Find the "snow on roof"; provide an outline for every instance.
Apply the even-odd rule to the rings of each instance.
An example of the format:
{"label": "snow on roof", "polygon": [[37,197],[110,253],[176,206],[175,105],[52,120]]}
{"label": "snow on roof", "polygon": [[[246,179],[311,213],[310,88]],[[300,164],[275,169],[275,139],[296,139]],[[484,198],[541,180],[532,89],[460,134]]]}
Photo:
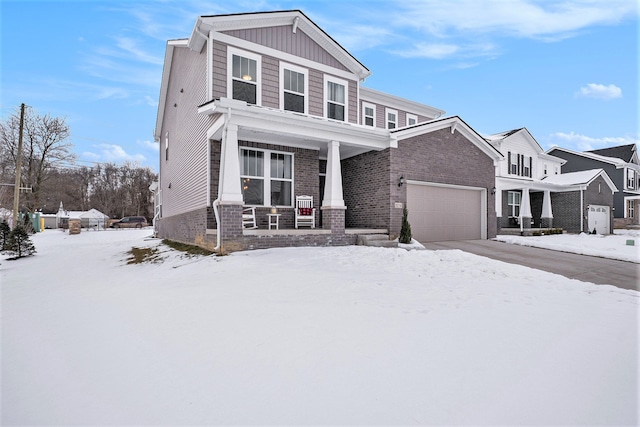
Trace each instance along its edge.
{"label": "snow on roof", "polygon": [[571,186],[572,185],[586,185],[592,182],[596,178],[601,175],[609,185],[614,192],[618,190],[603,169],[592,169],[589,170],[551,175],[544,179],[544,182],[559,185]]}

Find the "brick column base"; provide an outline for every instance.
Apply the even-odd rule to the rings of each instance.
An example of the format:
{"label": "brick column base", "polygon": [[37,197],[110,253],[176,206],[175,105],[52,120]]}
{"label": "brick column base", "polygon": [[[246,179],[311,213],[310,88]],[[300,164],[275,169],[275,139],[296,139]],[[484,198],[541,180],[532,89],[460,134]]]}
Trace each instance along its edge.
{"label": "brick column base", "polygon": [[243,241],[242,220],[242,212],[243,206],[236,204],[222,204],[218,206],[220,221],[221,244],[220,251],[222,253],[235,251],[244,249]]}
{"label": "brick column base", "polygon": [[332,234],[345,234],[345,209],[327,208],[322,210],[323,229],[327,230],[331,230]]}
{"label": "brick column base", "polygon": [[553,226],[553,218],[541,218],[541,227],[544,228],[552,228]]}

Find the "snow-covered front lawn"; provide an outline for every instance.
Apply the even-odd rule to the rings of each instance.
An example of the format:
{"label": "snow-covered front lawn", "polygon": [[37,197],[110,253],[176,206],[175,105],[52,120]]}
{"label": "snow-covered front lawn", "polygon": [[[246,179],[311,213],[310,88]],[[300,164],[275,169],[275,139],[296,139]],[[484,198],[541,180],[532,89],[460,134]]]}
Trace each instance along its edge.
{"label": "snow-covered front lawn", "polygon": [[[1,375],[2,425],[212,425],[216,424],[469,425],[636,425],[638,421],[638,292],[587,283],[454,250],[422,251],[360,247],[271,249],[235,253],[224,257],[187,257],[148,237],[151,230],[112,230],[71,235],[49,230],[33,236],[38,255],[15,261],[0,259],[2,346]],[[131,247],[157,247],[156,263],[126,264]]]}
{"label": "snow-covered front lawn", "polygon": [[520,245],[556,250],[560,251],[632,262],[636,263],[640,263],[640,231],[636,230],[621,230],[616,229],[612,235],[592,235],[584,233],[540,236],[522,236],[498,235],[495,239],[503,242]]}

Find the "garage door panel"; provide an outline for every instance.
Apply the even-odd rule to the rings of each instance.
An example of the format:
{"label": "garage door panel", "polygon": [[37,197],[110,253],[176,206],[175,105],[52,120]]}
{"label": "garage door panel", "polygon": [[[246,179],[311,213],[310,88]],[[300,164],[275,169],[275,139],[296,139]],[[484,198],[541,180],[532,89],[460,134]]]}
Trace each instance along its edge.
{"label": "garage door panel", "polygon": [[409,212],[409,220],[414,238],[422,242],[451,240],[469,240],[482,238],[482,204],[483,196],[481,190],[425,185],[408,184],[407,189],[407,205]]}

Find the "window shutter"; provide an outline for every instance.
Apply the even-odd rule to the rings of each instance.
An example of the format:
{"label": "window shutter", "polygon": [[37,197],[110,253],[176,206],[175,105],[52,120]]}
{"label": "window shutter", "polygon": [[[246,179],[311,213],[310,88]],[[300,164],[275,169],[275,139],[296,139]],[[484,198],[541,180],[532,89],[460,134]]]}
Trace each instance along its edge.
{"label": "window shutter", "polygon": [[508,174],[511,174],[511,164],[512,166],[511,157],[511,153],[509,150],[508,155]]}
{"label": "window shutter", "polygon": [[532,178],[532,157],[530,157],[529,160],[529,177]]}
{"label": "window shutter", "polygon": [[522,169],[521,154],[518,154],[517,157],[517,175],[520,176],[522,175]]}

